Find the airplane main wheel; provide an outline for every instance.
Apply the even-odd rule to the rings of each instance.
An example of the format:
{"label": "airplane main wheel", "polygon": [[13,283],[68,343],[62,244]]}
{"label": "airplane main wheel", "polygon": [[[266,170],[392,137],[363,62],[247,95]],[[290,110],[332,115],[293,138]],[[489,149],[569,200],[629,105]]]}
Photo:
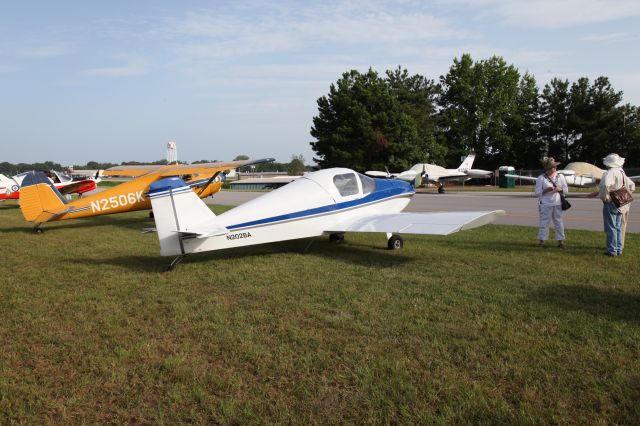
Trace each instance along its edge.
{"label": "airplane main wheel", "polygon": [[342,243],[344,240],[344,234],[342,233],[333,233],[329,235],[329,241],[332,243]]}
{"label": "airplane main wheel", "polygon": [[150,218],[154,218],[154,214],[153,211],[150,211],[148,217]]}
{"label": "airplane main wheel", "polygon": [[445,193],[445,189],[444,186],[440,186],[439,188],[438,186],[438,193],[442,194]]}
{"label": "airplane main wheel", "polygon": [[397,235],[393,235],[388,241],[388,249],[393,250],[398,250],[403,248],[403,240],[401,236]]}
{"label": "airplane main wheel", "polygon": [[43,233],[43,229],[41,228],[35,228],[34,231],[36,234],[41,234]]}

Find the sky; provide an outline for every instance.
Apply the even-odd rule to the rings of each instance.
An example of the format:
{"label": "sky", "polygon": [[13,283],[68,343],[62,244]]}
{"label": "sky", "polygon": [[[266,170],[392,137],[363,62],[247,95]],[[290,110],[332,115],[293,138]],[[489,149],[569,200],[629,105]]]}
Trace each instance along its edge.
{"label": "sky", "polygon": [[499,55],[520,70],[534,75],[540,89],[554,77],[575,81],[581,77],[608,76],[615,90],[624,91],[623,102],[640,106],[640,0],[590,0],[276,1],[172,1],[0,0],[0,161],[33,163],[50,160],[66,165],[97,162],[152,161],[165,158],[167,141],[176,141],[179,161],[230,160],[242,153],[253,158],[274,157],[281,162],[290,162],[292,155],[302,154],[308,164],[313,164],[310,129],[317,110],[317,99],[327,94],[331,84],[352,68],[365,73],[370,67],[379,72],[400,67],[434,80],[447,73],[455,58],[469,52],[476,61]]}

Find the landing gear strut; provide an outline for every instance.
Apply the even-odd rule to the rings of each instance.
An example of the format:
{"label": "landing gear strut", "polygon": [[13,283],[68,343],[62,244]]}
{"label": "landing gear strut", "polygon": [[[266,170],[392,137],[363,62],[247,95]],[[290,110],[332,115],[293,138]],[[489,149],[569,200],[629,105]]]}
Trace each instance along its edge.
{"label": "landing gear strut", "polygon": [[445,193],[445,189],[443,184],[441,184],[438,188],[438,193],[441,194]]}
{"label": "landing gear strut", "polygon": [[174,267],[182,261],[184,257],[184,255],[180,255],[175,258],[174,259],[171,263],[171,264],[164,268],[163,272],[168,272],[174,269]]}

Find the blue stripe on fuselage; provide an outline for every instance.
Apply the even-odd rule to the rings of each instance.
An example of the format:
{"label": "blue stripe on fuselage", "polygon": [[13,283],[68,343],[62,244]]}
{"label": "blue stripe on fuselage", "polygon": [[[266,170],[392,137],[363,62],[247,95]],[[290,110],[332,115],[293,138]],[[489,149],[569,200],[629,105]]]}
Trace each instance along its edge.
{"label": "blue stripe on fuselage", "polygon": [[228,226],[227,229],[234,230],[261,225],[272,224],[278,222],[305,218],[317,215],[326,214],[330,214],[363,206],[369,204],[385,201],[389,199],[408,196],[412,196],[415,192],[410,184],[402,181],[386,180],[376,179],[376,189],[371,193],[361,198],[355,200],[323,206],[315,208],[286,214]]}

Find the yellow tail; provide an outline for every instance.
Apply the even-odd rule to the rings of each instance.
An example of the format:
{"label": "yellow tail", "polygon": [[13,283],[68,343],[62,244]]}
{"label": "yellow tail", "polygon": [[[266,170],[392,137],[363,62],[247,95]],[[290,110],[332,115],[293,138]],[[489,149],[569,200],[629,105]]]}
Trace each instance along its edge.
{"label": "yellow tail", "polygon": [[24,179],[20,191],[20,205],[21,211],[26,221],[39,223],[46,222],[57,216],[65,212],[65,203],[62,197],[55,187],[50,182],[44,173],[40,172],[30,172]]}

